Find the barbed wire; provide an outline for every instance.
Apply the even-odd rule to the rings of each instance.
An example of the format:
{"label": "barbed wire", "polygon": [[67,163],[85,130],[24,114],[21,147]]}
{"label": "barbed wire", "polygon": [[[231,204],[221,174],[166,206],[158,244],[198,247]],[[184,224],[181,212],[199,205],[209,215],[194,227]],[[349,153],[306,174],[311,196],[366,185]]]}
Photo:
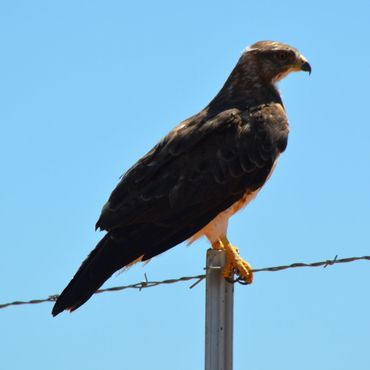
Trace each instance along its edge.
{"label": "barbed wire", "polygon": [[[144,274],[145,280],[137,283],[123,286],[117,286],[98,290],[93,294],[99,294],[107,292],[115,292],[130,289],[138,289],[140,292],[142,289],[149,288],[161,285],[173,284],[175,283],[196,280],[189,288],[192,288],[205,279],[206,275],[202,274],[193,276],[189,276],[159,281],[148,281],[146,273]],[[336,255],[333,259],[309,263],[302,263],[302,262],[270,267],[253,269],[253,273],[264,272],[275,272],[289,269],[307,267],[327,267],[336,264],[340,264],[363,260],[370,261],[370,256],[350,257],[338,259]],[[56,295],[51,295],[44,299],[34,299],[26,301],[16,301],[0,304],[0,310],[11,306],[27,305],[38,304],[48,302],[55,302],[60,295],[54,294]],[[241,281],[237,280],[235,282],[243,283]]]}

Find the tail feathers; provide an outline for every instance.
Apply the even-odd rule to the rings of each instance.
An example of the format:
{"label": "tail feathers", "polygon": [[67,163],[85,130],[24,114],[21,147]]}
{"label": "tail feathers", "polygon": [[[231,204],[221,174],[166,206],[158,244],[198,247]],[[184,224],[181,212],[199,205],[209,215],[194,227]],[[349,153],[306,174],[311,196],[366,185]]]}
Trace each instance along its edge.
{"label": "tail feathers", "polygon": [[135,248],[127,248],[121,241],[116,242],[107,234],[97,245],[93,251],[89,255],[83,263],[73,278],[58,298],[52,310],[52,315],[55,316],[65,310],[74,311],[88,300],[103,283],[116,271],[132,262],[139,257],[139,253],[135,252]]}

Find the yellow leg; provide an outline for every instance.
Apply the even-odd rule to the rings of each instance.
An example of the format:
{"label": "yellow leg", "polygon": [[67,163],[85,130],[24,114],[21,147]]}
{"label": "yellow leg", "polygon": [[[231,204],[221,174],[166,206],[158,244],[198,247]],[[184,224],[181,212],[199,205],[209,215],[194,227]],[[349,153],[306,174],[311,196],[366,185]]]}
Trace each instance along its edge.
{"label": "yellow leg", "polygon": [[253,273],[251,265],[240,257],[238,249],[229,242],[226,236],[223,236],[217,241],[212,244],[212,248],[219,250],[224,249],[226,252],[226,264],[224,268],[224,277],[232,280],[235,272],[242,280],[249,284],[253,282]]}

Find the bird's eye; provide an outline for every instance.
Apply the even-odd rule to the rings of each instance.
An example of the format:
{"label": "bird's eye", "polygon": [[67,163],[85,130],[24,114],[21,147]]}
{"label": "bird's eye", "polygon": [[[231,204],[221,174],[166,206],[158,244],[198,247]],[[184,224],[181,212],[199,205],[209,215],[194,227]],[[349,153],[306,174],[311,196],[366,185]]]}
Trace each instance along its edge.
{"label": "bird's eye", "polygon": [[279,51],[277,54],[278,59],[282,61],[284,61],[288,59],[289,53],[286,51]]}

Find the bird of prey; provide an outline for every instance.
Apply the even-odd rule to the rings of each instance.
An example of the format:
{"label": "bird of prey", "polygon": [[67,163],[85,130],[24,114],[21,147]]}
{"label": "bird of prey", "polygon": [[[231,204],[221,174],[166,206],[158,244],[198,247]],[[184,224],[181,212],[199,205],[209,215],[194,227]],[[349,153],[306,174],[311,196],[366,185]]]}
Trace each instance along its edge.
{"label": "bird of prey", "polygon": [[108,231],[83,263],[71,281],[58,298],[52,310],[54,316],[65,310],[74,311],[88,300],[99,287],[115,272],[136,262],[146,261],[184,241],[192,242],[202,236],[206,236],[214,249],[225,249],[227,260],[224,273],[225,278],[231,278],[236,274],[247,283],[252,283],[252,267],[239,256],[238,249],[231,244],[227,238],[228,219],[253,199],[271,175],[279,156],[286,148],[289,130],[287,114],[275,83],[293,71],[311,71],[310,65],[297,49],[284,43],[269,41],[260,41],[245,49],[235,67],[219,92],[203,110],[182,122],[166,135],[160,142],[125,173],[104,206],[95,228]]}

